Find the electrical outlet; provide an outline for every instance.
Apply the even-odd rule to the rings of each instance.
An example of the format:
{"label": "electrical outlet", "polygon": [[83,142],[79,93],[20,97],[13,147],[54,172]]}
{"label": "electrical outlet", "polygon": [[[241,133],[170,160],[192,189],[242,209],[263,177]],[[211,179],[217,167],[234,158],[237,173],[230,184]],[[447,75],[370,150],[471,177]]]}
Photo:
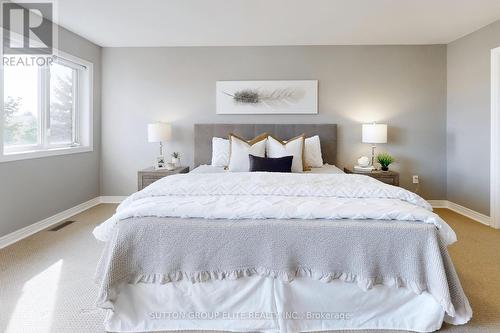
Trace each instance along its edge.
{"label": "electrical outlet", "polygon": [[413,184],[419,184],[419,176],[417,175],[413,175],[412,180],[413,180]]}

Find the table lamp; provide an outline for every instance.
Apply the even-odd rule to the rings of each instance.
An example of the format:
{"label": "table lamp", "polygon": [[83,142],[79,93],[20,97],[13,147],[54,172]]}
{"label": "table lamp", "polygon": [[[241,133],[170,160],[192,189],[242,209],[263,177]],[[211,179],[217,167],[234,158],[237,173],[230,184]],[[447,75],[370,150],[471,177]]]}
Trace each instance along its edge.
{"label": "table lamp", "polygon": [[163,123],[160,122],[148,124],[148,142],[159,142],[160,146],[160,154],[157,158],[156,164],[155,168],[160,169],[165,167],[165,160],[163,156],[163,142],[171,140],[171,125],[168,123]]}
{"label": "table lamp", "polygon": [[375,144],[382,143],[387,143],[387,124],[381,124],[374,123],[370,124],[362,124],[362,142],[372,144],[372,150],[371,165],[374,169],[375,153],[375,148],[376,148]]}

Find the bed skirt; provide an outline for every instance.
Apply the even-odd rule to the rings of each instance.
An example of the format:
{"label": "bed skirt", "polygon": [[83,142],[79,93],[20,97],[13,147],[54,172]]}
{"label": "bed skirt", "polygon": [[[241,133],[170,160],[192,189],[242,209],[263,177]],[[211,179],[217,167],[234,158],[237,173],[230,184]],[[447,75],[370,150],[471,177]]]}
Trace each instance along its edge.
{"label": "bed skirt", "polygon": [[431,332],[439,329],[446,317],[442,308],[429,293],[425,292],[418,295],[406,288],[394,288],[378,285],[367,291],[362,290],[354,284],[335,280],[327,284],[313,279],[299,278],[289,283],[267,277],[253,276],[234,280],[214,280],[196,284],[186,281],[179,281],[166,284],[122,284],[119,288],[118,296],[113,302],[113,310],[108,310],[105,326],[107,332],[161,331],[166,330],[212,330],[242,332],[277,332],[281,333],[357,329],[407,330],[421,332]]}

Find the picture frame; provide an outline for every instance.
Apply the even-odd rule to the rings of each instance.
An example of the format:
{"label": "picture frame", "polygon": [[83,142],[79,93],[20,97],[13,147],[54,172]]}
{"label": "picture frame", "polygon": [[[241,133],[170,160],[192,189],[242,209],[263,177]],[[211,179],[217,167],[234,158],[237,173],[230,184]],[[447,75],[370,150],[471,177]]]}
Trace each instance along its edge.
{"label": "picture frame", "polygon": [[318,80],[270,80],[268,81],[216,81],[216,114],[222,115],[255,114],[318,114]]}
{"label": "picture frame", "polygon": [[166,167],[165,157],[163,156],[157,156],[155,165],[155,169],[159,170],[160,169],[165,169]]}

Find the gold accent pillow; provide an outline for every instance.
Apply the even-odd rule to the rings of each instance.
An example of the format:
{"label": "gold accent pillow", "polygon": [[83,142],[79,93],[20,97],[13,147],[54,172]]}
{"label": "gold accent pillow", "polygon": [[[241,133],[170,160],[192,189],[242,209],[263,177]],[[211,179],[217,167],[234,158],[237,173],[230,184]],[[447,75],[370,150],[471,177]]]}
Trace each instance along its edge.
{"label": "gold accent pillow", "polygon": [[266,147],[266,143],[268,135],[265,133],[259,135],[251,140],[246,140],[230,132],[229,137],[229,163],[227,167],[228,171],[239,172],[248,172],[250,168],[249,154],[260,157],[265,157]]}
{"label": "gold accent pillow", "polygon": [[282,141],[278,139],[271,135],[269,135],[267,140],[266,149],[267,157],[273,158],[277,158],[287,156],[293,156],[292,167],[292,172],[300,173],[307,170],[307,167],[305,163],[304,149],[305,145],[305,133],[286,141]]}

